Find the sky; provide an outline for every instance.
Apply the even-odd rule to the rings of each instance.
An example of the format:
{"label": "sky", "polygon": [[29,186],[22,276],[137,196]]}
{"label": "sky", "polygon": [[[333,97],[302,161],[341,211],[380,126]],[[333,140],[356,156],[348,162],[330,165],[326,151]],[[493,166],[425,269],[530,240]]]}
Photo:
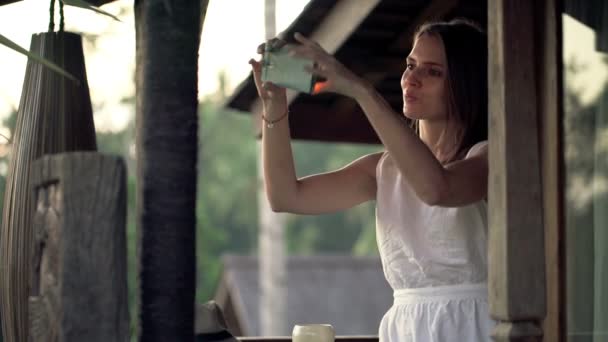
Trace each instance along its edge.
{"label": "sky", "polygon": [[566,82],[566,86],[573,90],[576,90],[579,95],[579,100],[582,105],[588,105],[596,101],[605,87],[608,77],[608,69],[606,66],[606,53],[596,52],[596,35],[594,30],[588,27],[569,16],[564,14],[562,17],[563,21],[563,47],[562,56],[567,69],[568,66],[578,66],[576,73],[565,73]]}
{"label": "sky", "polygon": [[[133,97],[135,91],[133,80],[135,61],[135,36],[133,10],[133,0],[119,0],[101,7],[120,18],[121,22],[86,10],[65,6],[65,30],[97,37],[95,46],[85,40],[84,45],[87,74],[95,116],[95,124],[98,131],[110,131],[123,129],[134,115],[134,105],[122,103],[120,99]],[[264,0],[210,0],[202,32],[199,65],[199,99],[212,94],[218,89],[218,73],[226,72],[228,91],[234,89],[250,72],[249,58],[256,57],[256,48],[264,39]],[[32,33],[47,32],[49,19],[49,0],[25,0],[20,2],[0,7],[0,33],[25,48],[29,48]],[[0,45],[0,120],[4,119],[18,105],[25,73],[26,57]],[[276,15],[277,32],[284,30],[299,14],[309,0],[276,0]],[[0,130],[1,134],[8,134],[7,130]]]}

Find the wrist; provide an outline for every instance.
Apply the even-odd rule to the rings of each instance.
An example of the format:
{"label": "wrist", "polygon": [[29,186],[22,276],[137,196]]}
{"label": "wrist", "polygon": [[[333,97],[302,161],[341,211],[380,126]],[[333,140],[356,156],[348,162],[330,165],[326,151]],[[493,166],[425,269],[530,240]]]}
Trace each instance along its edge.
{"label": "wrist", "polygon": [[278,119],[280,117],[286,112],[288,111],[287,106],[280,105],[278,106],[264,106],[263,109],[262,114],[265,119],[272,120]]}
{"label": "wrist", "polygon": [[357,82],[353,82],[353,85],[351,97],[356,100],[358,100],[370,94],[374,89],[374,87],[366,80],[362,78],[360,78]]}
{"label": "wrist", "polygon": [[280,122],[287,118],[289,112],[286,108],[280,115],[268,116],[268,114],[267,113],[263,111],[261,116],[262,118],[263,124],[269,129],[273,128],[275,124]]}

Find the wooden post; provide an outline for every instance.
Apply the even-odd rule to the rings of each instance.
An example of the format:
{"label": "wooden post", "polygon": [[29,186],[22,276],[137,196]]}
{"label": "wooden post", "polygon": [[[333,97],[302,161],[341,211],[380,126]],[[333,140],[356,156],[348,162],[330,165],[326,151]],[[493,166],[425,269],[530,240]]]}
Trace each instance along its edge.
{"label": "wooden post", "polygon": [[540,341],[543,337],[539,324],[545,316],[545,261],[539,150],[537,124],[538,118],[536,92],[535,47],[534,40],[535,18],[534,3],[527,0],[496,0],[488,2],[489,76],[489,111],[490,115],[489,134],[489,160],[490,164],[489,185],[489,296],[491,316],[499,321],[493,333],[495,341]]}
{"label": "wooden post", "polygon": [[[287,263],[285,229],[288,213],[275,213],[271,209],[265,189],[263,173],[262,142],[258,141],[257,147],[258,177],[258,249],[259,268],[258,277],[260,291],[259,300],[259,327],[248,327],[254,331],[258,331],[261,336],[270,336],[285,335],[290,333],[287,323]],[[265,38],[270,39],[276,37],[276,0],[264,0]]]}
{"label": "wooden post", "polygon": [[29,304],[29,342],[113,341],[129,341],[129,329],[125,222],[126,216],[126,195],[125,168],[122,159],[93,152],[79,152],[44,156],[32,165],[32,183],[35,191],[34,238]]}
{"label": "wooden post", "polygon": [[560,159],[563,154],[561,140],[562,135],[563,105],[562,69],[562,27],[560,0],[535,1],[537,13],[541,14],[534,19],[537,25],[536,39],[539,50],[536,55],[538,97],[539,128],[541,139],[541,155],[543,194],[543,221],[545,232],[545,237],[547,301],[547,314],[543,324],[544,341],[551,342],[560,342],[566,340],[565,329],[565,315],[563,311],[565,283],[563,280],[565,275],[565,264],[562,258],[564,235],[563,226],[564,222],[562,173],[563,169]]}

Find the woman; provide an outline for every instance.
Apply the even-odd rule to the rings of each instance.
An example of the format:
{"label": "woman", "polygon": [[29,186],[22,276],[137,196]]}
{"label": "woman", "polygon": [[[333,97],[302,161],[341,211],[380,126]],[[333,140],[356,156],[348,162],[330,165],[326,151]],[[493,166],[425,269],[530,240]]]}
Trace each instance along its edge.
{"label": "woman", "polygon": [[262,84],[260,75],[261,63],[251,59],[256,85],[264,106],[263,151],[264,175],[268,198],[274,210],[304,214],[320,214],[346,209],[370,200],[376,200],[377,240],[386,278],[394,290],[394,304],[381,321],[379,331],[380,341],[489,341],[493,323],[489,316],[487,300],[487,182],[488,172],[487,147],[487,42],[482,31],[464,20],[424,24],[417,32],[401,81],[404,102],[403,114],[414,122],[415,130],[406,125],[370,84],[347,69],[317,44],[299,34],[294,35],[299,44],[291,48],[291,55],[315,61],[309,72],[326,79],[319,92],[335,92],[355,99],[377,133],[386,151],[361,157],[339,170],[297,179],[290,144],[287,103],[284,89],[268,83]]}

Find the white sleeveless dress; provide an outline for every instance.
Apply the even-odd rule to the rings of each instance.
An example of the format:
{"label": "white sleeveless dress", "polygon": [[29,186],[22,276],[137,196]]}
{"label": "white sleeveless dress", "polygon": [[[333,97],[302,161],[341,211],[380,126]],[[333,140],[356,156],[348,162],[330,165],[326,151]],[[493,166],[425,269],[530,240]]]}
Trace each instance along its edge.
{"label": "white sleeveless dress", "polygon": [[[377,169],[376,230],[378,246],[382,261],[385,277],[394,291],[394,303],[380,323],[379,332],[380,342],[465,342],[491,341],[490,334],[494,324],[489,315],[487,296],[487,203],[482,201],[464,207],[450,208],[428,205],[420,200],[403,177],[389,154],[385,153],[378,162]],[[475,145],[469,150],[467,157],[488,142],[484,141]]]}

